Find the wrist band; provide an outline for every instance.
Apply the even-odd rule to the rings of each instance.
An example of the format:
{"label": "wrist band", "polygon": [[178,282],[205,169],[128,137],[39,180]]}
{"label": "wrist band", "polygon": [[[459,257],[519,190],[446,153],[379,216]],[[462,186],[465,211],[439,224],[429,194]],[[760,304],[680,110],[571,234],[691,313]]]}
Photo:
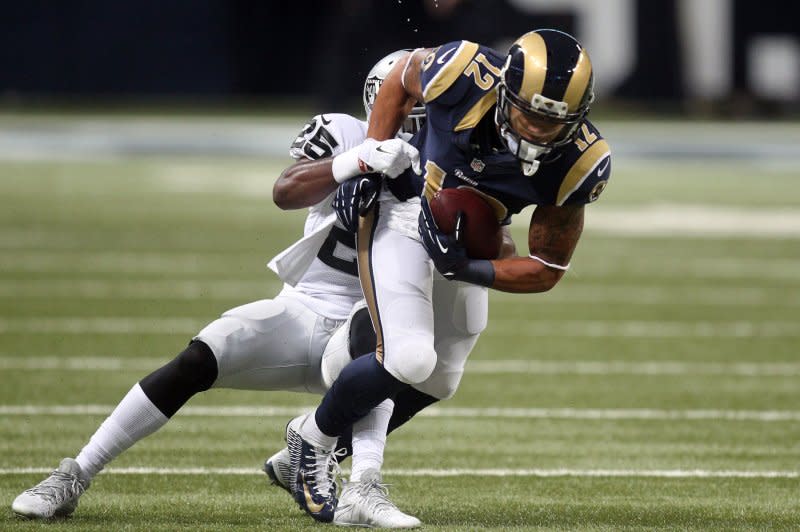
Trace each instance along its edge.
{"label": "wrist band", "polygon": [[341,184],[348,179],[362,173],[360,169],[361,162],[359,156],[359,150],[360,146],[357,146],[340,154],[333,158],[331,170],[333,177],[336,182]]}
{"label": "wrist band", "polygon": [[479,260],[469,260],[464,267],[454,274],[453,279],[470,283],[487,287],[491,287],[494,283],[495,277],[495,270],[490,260]]}

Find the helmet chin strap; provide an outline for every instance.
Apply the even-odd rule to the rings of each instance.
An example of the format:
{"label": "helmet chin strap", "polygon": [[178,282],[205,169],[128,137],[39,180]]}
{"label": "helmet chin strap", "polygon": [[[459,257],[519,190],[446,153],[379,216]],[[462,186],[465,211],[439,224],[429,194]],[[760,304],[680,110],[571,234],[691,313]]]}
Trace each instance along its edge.
{"label": "helmet chin strap", "polygon": [[541,164],[539,159],[551,151],[551,148],[538,145],[522,139],[512,131],[510,129],[507,124],[503,123],[500,127],[500,136],[505,142],[510,152],[514,154],[519,161],[522,169],[525,176],[529,177],[535,174]]}
{"label": "helmet chin strap", "polygon": [[535,160],[531,162],[520,160],[520,164],[522,169],[525,176],[529,177],[535,174],[539,167],[541,161]]}

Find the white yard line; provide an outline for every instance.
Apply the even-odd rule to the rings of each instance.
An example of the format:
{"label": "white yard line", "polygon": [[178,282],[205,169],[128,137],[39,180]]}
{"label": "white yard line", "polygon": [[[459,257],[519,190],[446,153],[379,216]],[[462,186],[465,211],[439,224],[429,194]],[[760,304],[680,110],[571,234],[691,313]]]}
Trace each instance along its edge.
{"label": "white yard line", "polygon": [[757,338],[761,337],[780,338],[791,338],[800,336],[800,327],[795,321],[765,321],[761,322],[739,321],[670,321],[650,320],[646,321],[628,320],[563,320],[557,321],[537,320],[503,319],[492,318],[484,334],[490,335],[541,337],[601,337],[680,338]]}
{"label": "white yard line", "polygon": [[[62,250],[48,248],[47,244],[42,244],[39,249],[22,249],[0,256],[0,272],[27,272],[48,273],[56,275],[66,272],[78,272],[83,275],[104,273],[135,274],[155,273],[172,275],[181,280],[187,274],[230,275],[231,265],[245,261],[258,269],[270,259],[270,252],[265,250],[263,256],[249,252],[221,253],[216,251],[172,252],[144,251],[139,252]],[[590,270],[587,265],[584,272],[580,263],[575,265],[575,275],[618,276],[622,273],[648,275],[650,279],[676,278],[711,279],[762,279],[800,281],[800,259],[790,257],[766,258],[737,255],[697,256],[664,256],[648,255],[623,257],[613,254],[594,256]],[[264,266],[264,281],[276,279]]]}
{"label": "white yard line", "polygon": [[[384,476],[421,477],[445,477],[468,476],[491,477],[621,477],[652,478],[727,478],[750,479],[789,479],[800,478],[800,471],[704,470],[697,469],[683,470],[589,469],[472,469],[465,468],[453,469],[424,469],[387,469],[383,471]],[[109,468],[100,473],[104,475],[234,475],[253,476],[264,475],[262,471],[252,468],[225,468],[201,467],[179,468],[132,467],[128,468]],[[51,468],[0,468],[0,475],[43,474],[51,473]]]}
{"label": "white yard line", "polygon": [[[489,407],[485,408],[431,407],[419,413],[422,417],[475,419],[480,418],[553,419],[602,420],[657,420],[690,421],[700,420],[719,421],[794,422],[800,421],[800,410],[723,410],[719,409],[693,410],[640,409],[634,408],[604,409],[556,408],[511,408]],[[181,409],[178,415],[194,417],[290,417],[313,410],[315,406],[284,407],[227,406],[217,407],[189,406]],[[0,405],[0,415],[11,416],[69,416],[108,415],[113,409],[114,405],[88,405]]]}
{"label": "white yard line", "polygon": [[586,227],[587,231],[626,236],[704,237],[719,237],[800,238],[800,212],[795,208],[771,208],[767,209],[743,208],[720,205],[701,205],[654,204],[645,206],[597,208],[588,211]]}
{"label": "white yard line", "polygon": [[[488,375],[519,374],[540,375],[642,375],[665,376],[723,376],[746,377],[780,377],[791,378],[800,376],[800,363],[788,362],[734,362],[724,363],[693,361],[644,361],[606,360],[601,361],[581,360],[564,360],[511,359],[507,360],[472,360],[467,363],[466,373]],[[94,356],[63,357],[45,356],[0,356],[0,369],[22,371],[56,370],[61,371],[150,371],[166,363],[169,358]]]}
{"label": "white yard line", "polygon": [[[698,321],[622,320],[532,320],[493,318],[484,334],[543,337],[618,337],[679,338],[695,337],[706,338],[756,338],[760,337],[783,338],[792,338],[800,336],[800,328],[795,321],[763,321],[759,322],[741,321]],[[0,333],[78,334],[192,334],[198,331],[211,320],[185,317],[87,317],[83,318],[0,318]]]}
{"label": "white yard line", "polygon": [[[5,298],[49,299],[58,298],[158,300],[165,299],[191,300],[196,299],[236,299],[247,300],[270,296],[280,289],[281,281],[267,275],[263,280],[239,281],[212,279],[207,281],[189,280],[178,278],[166,280],[39,279],[33,280],[0,280],[0,297]],[[706,287],[694,287],[677,289],[673,287],[641,284],[613,284],[587,283],[577,279],[572,279],[556,290],[547,294],[548,302],[558,304],[630,304],[651,306],[678,305],[793,307],[800,307],[800,293],[753,287],[737,287],[733,289]],[[520,303],[527,301],[516,294],[494,292],[491,296],[493,301]]]}
{"label": "white yard line", "polygon": [[[468,362],[466,371],[470,374],[506,374],[511,373],[542,374],[591,375],[653,375],[657,376],[680,375],[703,375],[749,377],[764,377],[768,376],[793,377],[800,375],[800,363],[756,363],[738,362],[724,363],[669,361],[649,361],[639,362],[612,360],[598,361],[506,360],[475,360]],[[0,368],[3,363],[0,357]]]}
{"label": "white yard line", "polygon": [[266,276],[262,281],[229,281],[216,279],[205,281],[178,279],[153,281],[143,280],[65,280],[46,279],[42,280],[18,280],[0,281],[0,297],[15,299],[20,298],[48,298],[117,299],[157,299],[179,299],[184,300],[207,299],[239,299],[246,300],[264,297],[276,293],[282,287],[279,279]]}

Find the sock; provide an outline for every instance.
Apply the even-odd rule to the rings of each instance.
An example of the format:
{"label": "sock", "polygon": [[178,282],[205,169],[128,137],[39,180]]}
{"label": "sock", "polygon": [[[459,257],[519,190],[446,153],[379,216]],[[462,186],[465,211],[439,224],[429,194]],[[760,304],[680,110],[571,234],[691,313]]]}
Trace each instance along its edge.
{"label": "sock", "polygon": [[393,377],[377,360],[374,352],[354,360],[344,368],[324,397],[314,416],[316,425],[326,436],[338,436],[343,434],[347,427],[363,417],[383,400],[393,397],[397,392],[410,386]]}
{"label": "sock", "polygon": [[384,453],[388,424],[393,410],[394,404],[391,399],[386,399],[363,418],[353,424],[352,446],[353,452],[350,482],[359,482],[364,471],[371,469],[380,471],[383,463]]}
{"label": "sock", "polygon": [[78,455],[76,460],[85,474],[92,478],[99,472],[111,461],[138,441],[158,430],[169,420],[148,398],[137,383],[120,402],[108,418],[104,421]]}
{"label": "sock", "polygon": [[[397,393],[393,398],[394,406],[388,426],[387,434],[406,423],[419,412],[428,406],[438,401],[438,399],[423,392],[419,391],[412,387],[408,387]],[[353,453],[352,448],[352,427],[345,430],[340,436],[336,445],[340,463]]]}
{"label": "sock", "polygon": [[322,432],[318,426],[314,415],[309,415],[300,427],[300,432],[302,437],[314,446],[327,449],[332,447],[337,442],[338,438],[335,436],[330,436]]}
{"label": "sock", "polygon": [[394,398],[395,407],[393,409],[387,432],[390,433],[410,420],[420,411],[434,403],[438,402],[437,398],[420,391],[412,387],[408,387],[397,394]]}

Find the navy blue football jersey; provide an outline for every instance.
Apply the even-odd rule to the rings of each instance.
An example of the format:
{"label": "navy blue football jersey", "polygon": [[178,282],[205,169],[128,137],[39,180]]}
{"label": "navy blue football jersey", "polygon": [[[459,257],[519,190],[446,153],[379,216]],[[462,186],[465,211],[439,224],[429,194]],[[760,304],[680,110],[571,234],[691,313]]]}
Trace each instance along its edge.
{"label": "navy blue football jersey", "polygon": [[534,175],[525,177],[518,161],[501,143],[495,129],[496,88],[506,56],[484,46],[467,41],[455,41],[439,47],[423,61],[421,79],[427,118],[425,127],[410,141],[420,152],[423,175],[419,176],[408,170],[389,185],[398,196],[425,195],[429,198],[441,188],[467,186],[478,190],[494,206],[499,218],[505,221],[528,205],[554,205],[583,204],[595,201],[603,190],[610,176],[610,147],[590,121],[584,120],[574,141],[547,154]]}

